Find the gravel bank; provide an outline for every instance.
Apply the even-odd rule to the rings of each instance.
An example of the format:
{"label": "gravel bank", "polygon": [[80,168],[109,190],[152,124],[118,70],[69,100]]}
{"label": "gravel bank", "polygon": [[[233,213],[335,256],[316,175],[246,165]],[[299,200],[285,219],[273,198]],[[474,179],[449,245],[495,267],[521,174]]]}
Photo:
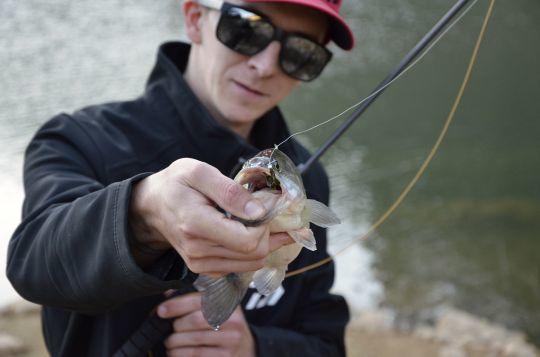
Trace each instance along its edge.
{"label": "gravel bank", "polygon": [[[396,328],[392,314],[385,310],[364,311],[355,315],[349,325],[346,336],[348,357],[394,357],[400,356],[433,357],[540,357],[539,351],[526,341],[526,337],[522,333],[508,330],[503,327],[459,310],[449,309],[439,316],[433,324],[417,326],[408,331],[402,331]],[[0,308],[0,357],[11,356],[42,357],[47,356],[41,333],[39,306],[21,301]]]}

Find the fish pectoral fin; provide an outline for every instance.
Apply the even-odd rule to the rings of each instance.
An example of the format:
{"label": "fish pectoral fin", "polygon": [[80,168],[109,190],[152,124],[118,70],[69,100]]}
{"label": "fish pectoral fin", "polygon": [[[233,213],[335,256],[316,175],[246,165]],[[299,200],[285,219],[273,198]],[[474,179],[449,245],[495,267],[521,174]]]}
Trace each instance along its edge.
{"label": "fish pectoral fin", "polygon": [[311,251],[316,251],[316,241],[313,233],[311,229],[307,228],[302,228],[295,230],[290,231],[286,232],[293,238],[293,240],[297,243],[301,245],[307,249]]}
{"label": "fish pectoral fin", "polygon": [[312,223],[318,226],[323,227],[327,227],[341,223],[340,219],[337,216],[331,209],[324,204],[318,201],[311,199],[307,199],[305,211],[307,215],[308,220]]}
{"label": "fish pectoral fin", "polygon": [[260,294],[266,296],[271,294],[277,289],[278,289],[285,277],[285,267],[281,268],[269,267],[263,267],[255,272],[253,279],[254,284]]}
{"label": "fish pectoral fin", "polygon": [[245,282],[241,279],[239,275],[234,273],[230,273],[223,277],[218,278],[214,278],[204,275],[199,275],[194,284],[198,291],[202,291],[201,303],[203,315],[205,319],[214,329],[218,329],[231,316],[235,309],[241,301],[246,292],[249,285],[249,281]]}

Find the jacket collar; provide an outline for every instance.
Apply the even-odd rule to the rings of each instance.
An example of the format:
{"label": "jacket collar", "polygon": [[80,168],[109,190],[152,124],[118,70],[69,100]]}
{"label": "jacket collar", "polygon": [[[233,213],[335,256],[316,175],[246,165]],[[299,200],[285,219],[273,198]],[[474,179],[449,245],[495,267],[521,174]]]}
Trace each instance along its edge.
{"label": "jacket collar", "polygon": [[[276,144],[282,142],[290,135],[280,110],[276,107],[272,109],[255,122],[250,137],[250,143],[232,131],[218,123],[203,106],[185,81],[182,74],[185,70],[190,50],[190,45],[178,42],[170,42],[162,45],[159,50],[156,64],[149,78],[147,85],[147,93],[157,86],[166,93],[174,107],[183,130],[187,130],[192,140],[189,145],[194,145],[199,159],[216,167],[225,175],[229,175],[240,160],[251,157],[261,150],[272,147]],[[287,153],[295,161],[296,156],[292,145],[289,141],[279,148]]]}

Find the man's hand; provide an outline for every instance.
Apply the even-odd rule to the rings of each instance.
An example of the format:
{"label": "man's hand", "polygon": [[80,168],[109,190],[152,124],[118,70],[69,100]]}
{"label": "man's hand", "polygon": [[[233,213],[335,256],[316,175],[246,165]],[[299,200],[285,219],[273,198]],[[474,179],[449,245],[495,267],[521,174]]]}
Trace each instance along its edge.
{"label": "man's hand", "polygon": [[[276,235],[270,240],[268,223],[257,227],[247,227],[239,222],[227,218],[216,209],[216,205],[236,216],[246,219],[252,220],[264,215],[264,206],[239,184],[221,174],[216,168],[193,159],[179,159],[165,169],[142,180],[134,185],[131,199],[129,222],[133,237],[132,250],[136,259],[147,252],[155,258],[163,251],[172,247],[179,253],[191,271],[211,275],[259,270],[263,265],[264,259],[271,251],[291,242],[285,235]],[[138,262],[146,262],[143,256]]]}
{"label": "man's hand", "polygon": [[221,356],[250,357],[255,356],[255,342],[239,306],[234,312],[227,322],[222,325],[219,331],[214,331],[204,319],[201,310],[201,299],[199,293],[193,293],[172,298],[161,304],[158,309],[158,315],[162,318],[175,318],[173,325],[173,332],[164,342],[168,356],[206,356],[210,357]]}

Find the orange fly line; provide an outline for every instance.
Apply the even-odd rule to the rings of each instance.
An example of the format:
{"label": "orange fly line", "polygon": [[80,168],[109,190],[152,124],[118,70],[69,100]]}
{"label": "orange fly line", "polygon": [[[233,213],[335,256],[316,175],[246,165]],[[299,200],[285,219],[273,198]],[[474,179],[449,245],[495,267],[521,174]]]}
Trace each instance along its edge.
{"label": "orange fly line", "polygon": [[467,69],[456,97],[442,129],[428,155],[413,178],[407,185],[395,201],[368,230],[362,235],[353,240],[347,245],[332,256],[330,256],[317,262],[287,273],[286,278],[303,273],[321,266],[330,262],[336,257],[359,242],[367,239],[378,227],[384,223],[393,212],[399,207],[402,202],[419,180],[426,170],[443,141],[447,133],[448,129],[454,118],[470,78],[471,74],[476,62],[478,53],[489,21],[491,17],[495,0],[490,0],[489,6],[484,17],[483,23],[476,41]]}

